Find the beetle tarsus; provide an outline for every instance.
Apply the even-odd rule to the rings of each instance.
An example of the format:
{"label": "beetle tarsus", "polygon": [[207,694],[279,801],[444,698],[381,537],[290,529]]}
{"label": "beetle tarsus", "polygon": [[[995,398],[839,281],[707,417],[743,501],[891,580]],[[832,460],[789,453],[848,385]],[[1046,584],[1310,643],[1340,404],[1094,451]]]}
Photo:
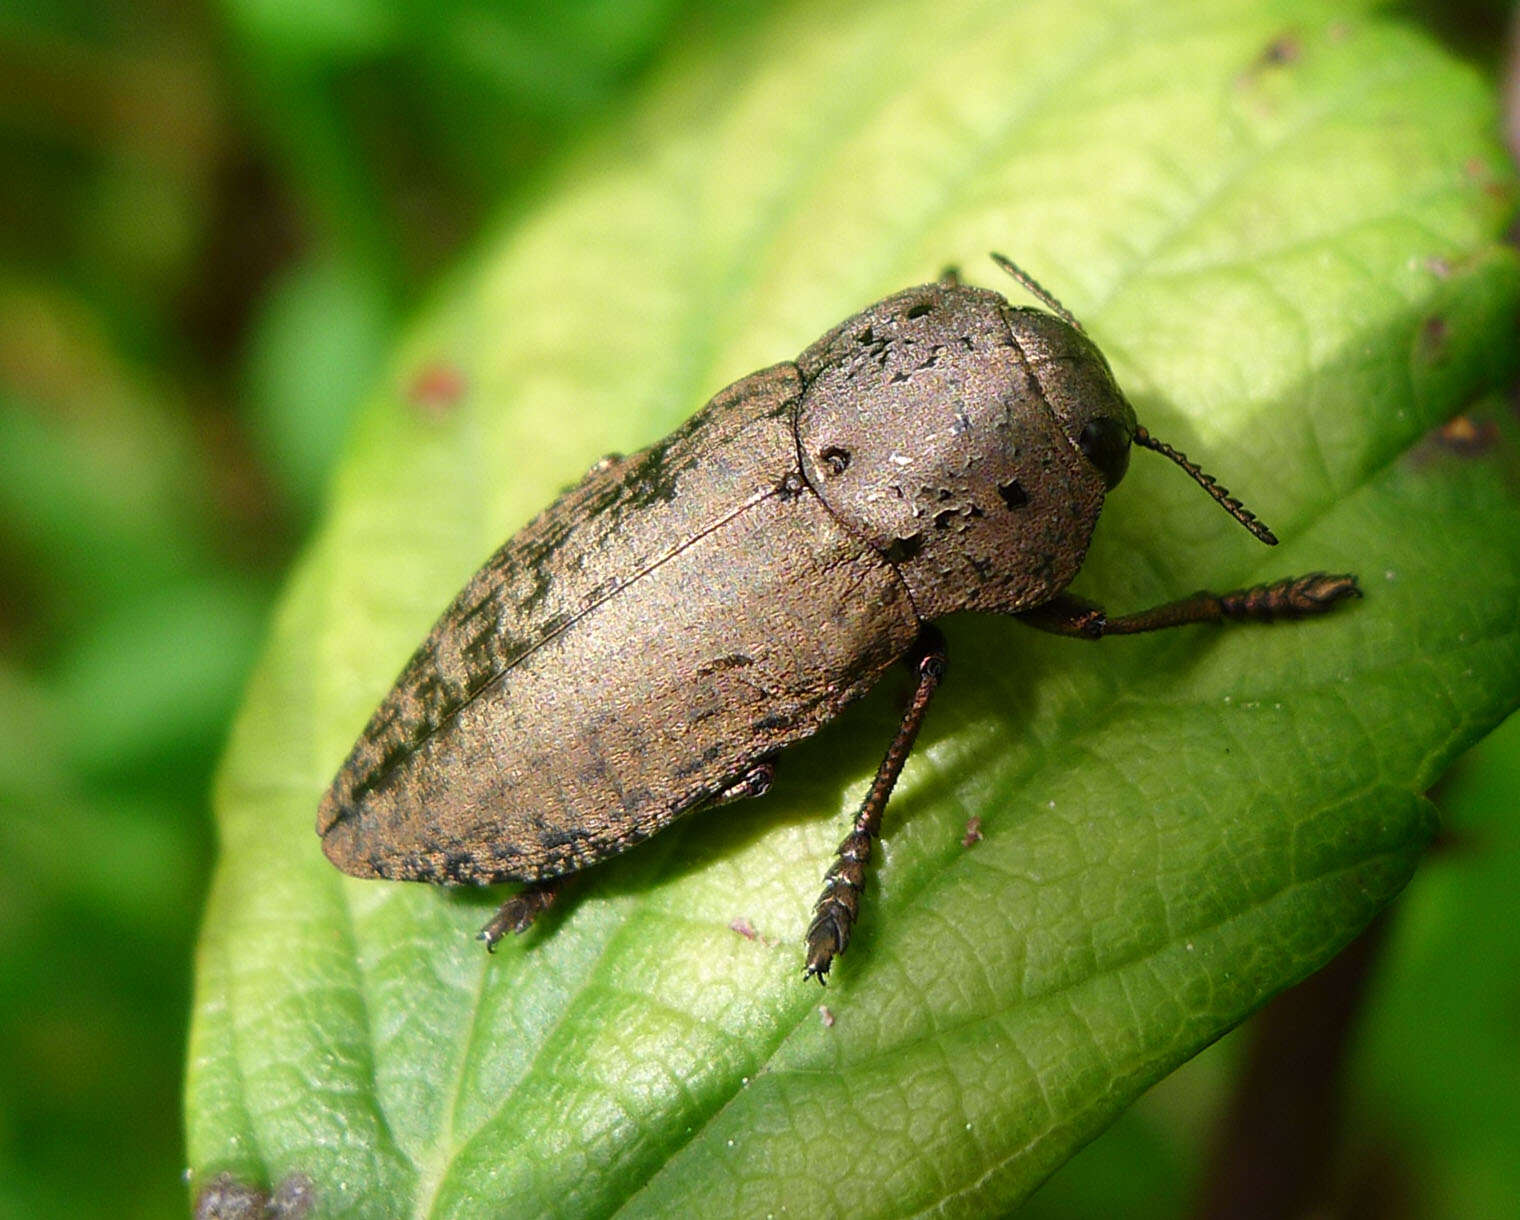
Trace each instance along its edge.
{"label": "beetle tarsus", "polygon": [[945,673],[947,659],[944,639],[936,629],[924,628],[911,656],[916,658],[918,684],[849,833],[838,847],[836,859],[825,877],[823,892],[815,905],[814,916],[806,936],[806,965],[803,977],[815,977],[824,984],[834,958],[847,948],[859,909],[873,838],[879,835],[884,809],[923,723],[931,699]]}
{"label": "beetle tarsus", "polygon": [[1323,613],[1341,601],[1362,596],[1356,576],[1347,574],[1328,574],[1319,572],[1221,595],[1219,600],[1223,617],[1237,621],[1260,621],[1291,620]]}
{"label": "beetle tarsus", "polygon": [[477,934],[477,938],[485,943],[488,952],[493,953],[498,942],[508,934],[519,934],[527,930],[541,914],[553,904],[563,885],[563,879],[556,878],[530,884],[503,903],[492,918]]}

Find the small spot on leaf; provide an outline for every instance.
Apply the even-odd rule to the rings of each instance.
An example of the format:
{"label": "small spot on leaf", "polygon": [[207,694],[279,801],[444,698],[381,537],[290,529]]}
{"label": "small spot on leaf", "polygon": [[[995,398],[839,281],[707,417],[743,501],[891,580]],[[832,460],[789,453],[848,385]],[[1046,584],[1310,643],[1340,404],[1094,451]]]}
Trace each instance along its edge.
{"label": "small spot on leaf", "polygon": [[1452,451],[1465,456],[1475,456],[1489,449],[1498,439],[1499,434],[1497,424],[1492,420],[1475,421],[1468,415],[1458,415],[1437,430],[1436,437],[1439,444]]}
{"label": "small spot on leaf", "polygon": [[1279,66],[1291,64],[1299,60],[1303,52],[1302,42],[1295,34],[1285,33],[1273,39],[1263,51],[1258,61],[1260,66]]}
{"label": "small spot on leaf", "polygon": [[1434,315],[1425,319],[1421,325],[1418,338],[1418,351],[1421,358],[1428,362],[1435,362],[1445,356],[1449,346],[1449,326],[1444,317]]}
{"label": "small spot on leaf", "polygon": [[443,362],[433,362],[422,367],[413,377],[408,387],[407,398],[421,413],[433,417],[441,417],[459,402],[466,390],[466,381],[463,373],[454,365]]}

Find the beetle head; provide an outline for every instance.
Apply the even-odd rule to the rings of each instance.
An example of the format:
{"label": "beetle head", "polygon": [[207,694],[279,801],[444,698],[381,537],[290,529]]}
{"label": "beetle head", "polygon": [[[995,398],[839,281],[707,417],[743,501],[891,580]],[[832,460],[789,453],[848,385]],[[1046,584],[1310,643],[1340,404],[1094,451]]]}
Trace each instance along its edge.
{"label": "beetle head", "polygon": [[1138,430],[1134,411],[1120,390],[1101,351],[1070,321],[1039,310],[1004,306],[1011,334],[1039,384],[1044,401],[1070,443],[1101,480],[1105,490],[1113,490],[1127,470],[1131,444]]}
{"label": "beetle head", "polygon": [[1010,309],[1010,328],[1033,362],[1043,363],[1047,371],[1041,378],[1048,402],[1057,414],[1069,439],[1101,474],[1108,490],[1117,485],[1127,468],[1131,442],[1153,450],[1175,462],[1245,528],[1266,545],[1277,545],[1276,536],[1237,499],[1176,449],[1151,437],[1136,421],[1133,411],[1119,390],[1100,350],[1088,340],[1081,324],[1053,295],[1004,255],[992,253],[994,261],[1052,312],[1048,314],[1026,309]]}

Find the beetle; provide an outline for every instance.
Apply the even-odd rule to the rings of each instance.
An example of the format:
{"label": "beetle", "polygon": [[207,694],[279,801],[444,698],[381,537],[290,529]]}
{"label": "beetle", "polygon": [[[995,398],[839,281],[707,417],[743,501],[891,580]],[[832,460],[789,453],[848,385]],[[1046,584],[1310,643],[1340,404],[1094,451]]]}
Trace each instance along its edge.
{"label": "beetle", "polygon": [[887,801],[946,668],[945,644],[932,622],[964,610],[1008,613],[1039,629],[1088,640],[1196,623],[1304,617],[1360,594],[1355,576],[1317,573],[1223,594],[1203,593],[1116,618],[1063,592],[1079,570],[1106,494],[1120,482],[1135,444],[1171,458],[1261,542],[1276,544],[1272,533],[1209,475],[1139,426],[1102,353],[1061,303],[1001,254],[991,257],[1045,307],[1017,306],[954,275],[893,294],[836,326],[798,356],[734,382],[673,433],[636,455],[607,458],[497,550],[449,605],[374,714],[320,804],[317,826],[327,858],[353,876],[461,884],[526,883],[479,933],[488,946],[530,925],[573,873],[620,853],[698,807],[765,793],[778,751],[815,733],[905,658],[917,682],[894,738],[830,869],[806,935],[805,974],[823,980],[854,929],[868,864]]}

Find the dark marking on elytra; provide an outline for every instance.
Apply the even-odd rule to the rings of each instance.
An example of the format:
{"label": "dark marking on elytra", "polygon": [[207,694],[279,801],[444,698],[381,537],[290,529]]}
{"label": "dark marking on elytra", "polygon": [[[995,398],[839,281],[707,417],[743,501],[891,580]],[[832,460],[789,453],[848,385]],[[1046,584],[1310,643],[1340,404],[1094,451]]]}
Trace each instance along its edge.
{"label": "dark marking on elytra", "polygon": [[741,653],[730,653],[702,662],[695,671],[697,677],[704,677],[719,672],[752,666],[755,660],[749,655]]}
{"label": "dark marking on elytra", "polygon": [[712,764],[724,752],[721,745],[713,745],[704,750],[701,754],[691,759],[672,770],[672,775],[678,778],[685,778],[699,773]]}
{"label": "dark marking on elytra", "polygon": [[592,831],[588,826],[580,824],[560,824],[542,831],[542,842],[553,851],[560,851],[567,848],[577,848],[587,843],[592,837]]}
{"label": "dark marking on elytra", "polygon": [[913,558],[922,551],[924,540],[922,534],[914,534],[906,536],[893,538],[885,549],[884,554],[888,561],[895,564],[904,562]]}
{"label": "dark marking on elytra", "polygon": [[694,457],[673,464],[669,459],[670,451],[681,437],[680,430],[646,450],[644,456],[625,478],[628,495],[627,499],[630,510],[646,509],[657,503],[670,503],[674,498],[679,479],[694,463]]}

